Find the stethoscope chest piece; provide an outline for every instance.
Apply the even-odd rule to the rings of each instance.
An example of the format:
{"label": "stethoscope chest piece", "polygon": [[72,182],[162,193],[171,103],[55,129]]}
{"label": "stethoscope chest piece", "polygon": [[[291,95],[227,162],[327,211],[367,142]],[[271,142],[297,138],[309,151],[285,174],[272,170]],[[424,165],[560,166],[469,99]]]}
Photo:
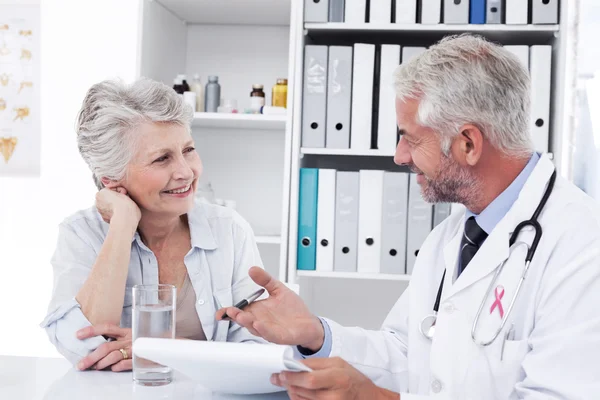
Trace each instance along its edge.
{"label": "stethoscope chest piece", "polygon": [[435,334],[435,331],[437,319],[437,315],[436,314],[432,314],[427,316],[422,320],[422,321],[419,328],[422,335],[426,338],[430,340],[432,340]]}

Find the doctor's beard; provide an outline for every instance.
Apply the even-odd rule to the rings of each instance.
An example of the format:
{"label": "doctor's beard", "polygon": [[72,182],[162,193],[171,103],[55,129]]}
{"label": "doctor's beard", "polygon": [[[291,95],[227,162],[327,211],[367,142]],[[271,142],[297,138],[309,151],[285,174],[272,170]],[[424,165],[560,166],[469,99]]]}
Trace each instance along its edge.
{"label": "doctor's beard", "polygon": [[442,153],[438,171],[434,178],[427,176],[412,163],[409,167],[413,172],[422,174],[426,181],[421,186],[421,193],[425,201],[431,203],[457,203],[462,204],[469,208],[469,205],[478,203],[482,195],[482,183],[473,170],[467,167],[463,167],[454,160],[451,155],[447,156]]}

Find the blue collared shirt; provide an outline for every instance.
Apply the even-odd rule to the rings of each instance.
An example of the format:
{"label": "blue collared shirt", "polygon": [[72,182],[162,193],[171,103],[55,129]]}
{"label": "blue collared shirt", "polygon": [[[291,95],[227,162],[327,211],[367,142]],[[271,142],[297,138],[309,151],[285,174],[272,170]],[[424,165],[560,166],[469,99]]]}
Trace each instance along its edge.
{"label": "blue collared shirt", "polygon": [[[241,342],[264,342],[236,324],[215,320],[215,313],[217,309],[235,304],[259,288],[249,277],[247,271],[252,266],[263,266],[251,226],[237,213],[229,208],[199,203],[188,214],[191,242],[191,249],[183,260],[196,295],[196,310],[207,340]],[[75,297],[91,272],[109,229],[109,225],[103,221],[96,208],[92,207],[67,218],[59,227],[58,243],[51,261],[54,269],[54,288],[47,315],[41,325],[58,351],[74,364],[107,341],[101,336],[80,340],[75,337],[77,330],[90,325]],[[139,284],[159,284],[157,258],[136,233],[132,239],[130,259],[121,319],[121,327],[130,328],[132,319],[132,286]]]}
{"label": "blue collared shirt", "polygon": [[474,216],[476,221],[481,228],[489,235],[495,227],[507,213],[517,199],[521,191],[540,158],[539,154],[534,152],[532,156],[524,168],[511,184],[497,197],[478,215],[467,209],[465,215],[465,222],[469,217]]}
{"label": "blue collared shirt", "polygon": [[[520,192],[531,174],[540,158],[539,154],[534,152],[532,156],[522,171],[508,187],[496,198],[478,215],[477,215],[466,209],[465,220],[474,215],[476,221],[483,230],[489,235],[510,209],[518,197]],[[320,318],[324,328],[325,334],[324,342],[322,347],[317,353],[307,356],[303,355],[297,351],[296,355],[303,358],[320,357],[327,357],[331,354],[332,340],[332,336],[330,327],[324,319]]]}

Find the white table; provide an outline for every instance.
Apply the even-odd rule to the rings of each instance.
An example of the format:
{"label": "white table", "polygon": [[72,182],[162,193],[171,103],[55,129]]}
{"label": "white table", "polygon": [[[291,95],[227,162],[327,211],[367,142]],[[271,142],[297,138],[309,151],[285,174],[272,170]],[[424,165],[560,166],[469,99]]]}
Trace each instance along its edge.
{"label": "white table", "polygon": [[105,371],[76,371],[65,359],[51,358],[40,358],[0,356],[0,400],[78,400],[82,399],[91,400],[127,400],[131,399],[140,400],[165,400],[169,399],[178,400],[235,400],[251,399],[256,400],[279,400],[290,399],[285,392],[250,396],[241,396],[211,393],[182,375],[175,373],[171,384],[160,387],[143,387],[133,383],[131,372],[116,373]]}

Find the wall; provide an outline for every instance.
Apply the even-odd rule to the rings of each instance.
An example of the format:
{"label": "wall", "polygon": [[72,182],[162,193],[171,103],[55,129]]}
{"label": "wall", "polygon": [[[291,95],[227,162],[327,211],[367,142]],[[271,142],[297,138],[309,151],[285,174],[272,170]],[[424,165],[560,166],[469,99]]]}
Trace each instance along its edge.
{"label": "wall", "polygon": [[578,89],[576,102],[576,127],[574,144],[573,167],[573,182],[588,194],[596,199],[600,199],[600,119],[596,111],[600,106],[600,47],[596,44],[598,35],[600,31],[600,3],[596,0],[581,0],[579,4],[579,34],[577,52]]}
{"label": "wall", "polygon": [[[98,1],[84,0],[41,0],[42,67],[41,71],[42,131],[41,177],[28,179],[0,177],[0,282],[0,314],[2,321],[0,336],[0,355],[48,356],[57,354],[38,325],[44,317],[52,286],[52,271],[49,261],[55,246],[58,223],[76,210],[93,206],[95,190],[89,170],[79,156],[76,145],[74,128],[75,118],[86,90],[94,83],[107,78],[120,77],[129,82],[136,76],[138,45],[137,40],[139,0],[106,0]],[[15,4],[23,1],[0,0],[0,4]]]}

